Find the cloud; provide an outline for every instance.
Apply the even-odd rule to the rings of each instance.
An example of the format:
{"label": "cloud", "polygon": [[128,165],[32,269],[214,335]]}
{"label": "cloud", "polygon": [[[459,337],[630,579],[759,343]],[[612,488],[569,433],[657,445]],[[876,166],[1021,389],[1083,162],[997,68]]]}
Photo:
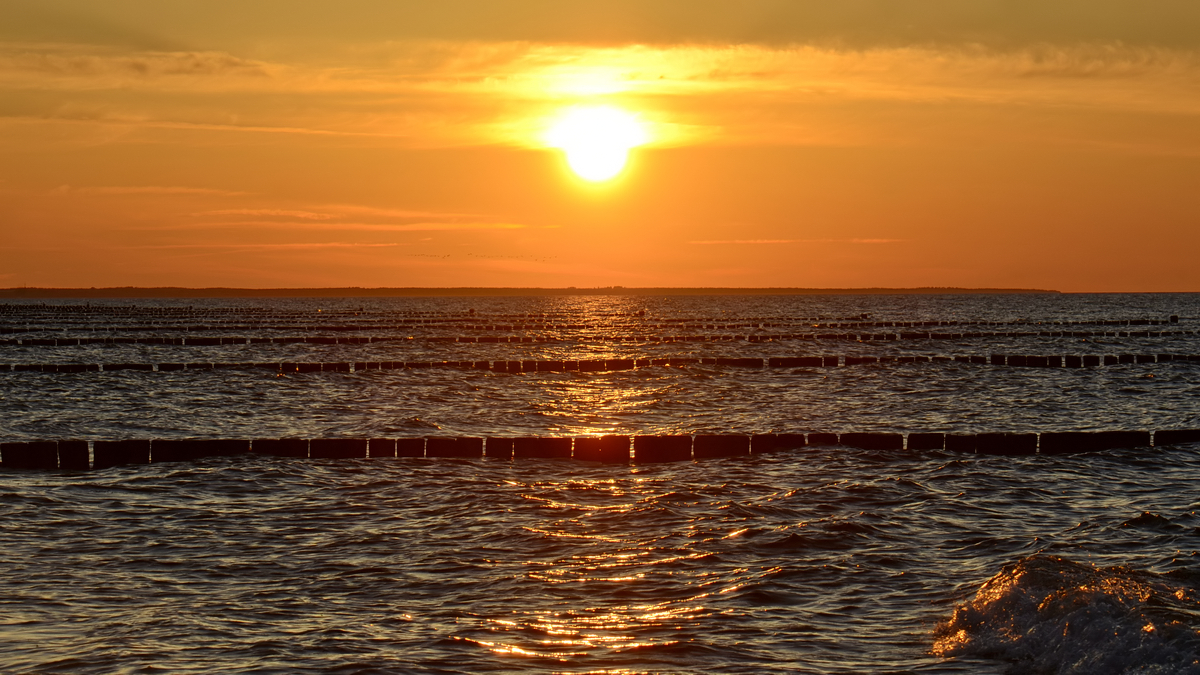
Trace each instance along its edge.
{"label": "cloud", "polygon": [[235,216],[259,216],[266,217],[295,218],[306,220],[326,220],[338,217],[334,214],[296,210],[274,209],[223,209],[202,212],[196,215]]}
{"label": "cloud", "polygon": [[370,231],[385,232],[476,230],[510,230],[531,227],[526,224],[504,220],[491,215],[454,212],[438,212],[382,208],[349,204],[329,204],[296,209],[280,208],[244,208],[208,210],[191,214],[200,220],[172,224],[130,229],[154,230],[184,230],[238,228],[285,230]]}
{"label": "cloud", "polygon": [[131,229],[158,230],[184,230],[238,228],[247,228],[265,230],[299,230],[409,232],[466,230],[507,230],[528,228],[526,224],[504,220],[493,215],[380,208],[353,204],[331,204],[296,208],[244,208],[208,210],[194,213],[195,221]]}
{"label": "cloud", "polygon": [[24,115],[5,116],[0,112],[0,120],[11,123],[40,124],[53,123],[57,124],[100,125],[131,130],[152,130],[205,131],[244,134],[265,134],[342,137],[350,138],[408,140],[412,135],[366,131],[348,131],[290,126],[280,126],[222,123],[206,123],[157,120],[143,115],[125,114],[113,111],[109,105],[100,110],[66,106],[36,116]]}
{"label": "cloud", "polygon": [[189,249],[217,249],[240,250],[296,250],[319,249],[348,248],[380,248],[404,246],[409,244],[397,243],[362,243],[329,242],[325,243],[284,243],[262,244],[194,244],[141,245],[122,248],[150,250]]}
{"label": "cloud", "polygon": [[697,240],[687,242],[694,245],[760,245],[783,244],[812,243],[842,243],[865,244],[881,244],[902,242],[902,239],[756,239],[752,240]]}
{"label": "cloud", "polygon": [[782,244],[799,243],[805,240],[778,239],[772,240],[763,239],[761,240],[709,240],[689,241],[688,244],[701,245],[707,245],[746,244],[752,245],[763,244]]}
{"label": "cloud", "polygon": [[1200,114],[1200,47],[1118,41],[1011,43],[979,41],[880,42],[861,46],[831,42],[708,42],[593,45],[563,42],[411,40],[373,43],[322,58],[296,55],[254,60],[223,51],[139,52],[84,45],[0,45],[0,118],[31,125],[57,121],[82,125],[107,125],[146,142],[160,142],[172,132],[329,137],[364,144],[387,143],[411,148],[498,144],[546,151],[545,131],[566,107],[598,100],[634,111],[651,136],[650,148],[710,144],[832,145],[899,144],[916,128],[890,129],[880,107],[989,107],[1023,115],[1074,108],[1095,113]]}
{"label": "cloud", "polygon": [[173,186],[120,186],[71,188],[70,186],[64,186],[58,189],[64,192],[73,192],[92,195],[137,195],[142,194],[165,195],[201,195],[224,196],[240,196],[248,194],[243,192],[204,188]]}
{"label": "cloud", "polygon": [[568,3],[539,0],[441,0],[356,0],[335,4],[317,2],[189,3],[139,2],[97,3],[92,0],[10,0],[0,5],[0,33],[7,37],[36,34],[44,39],[103,41],[113,44],[161,44],[165,34],[197,44],[206,35],[232,47],[283,46],[306,52],[398,40],[424,39],[601,45],[746,44],[770,45],[836,43],[855,49],[914,44],[984,44],[1001,46],[1115,40],[1131,44],[1194,46],[1200,43],[1200,6],[1186,0],[1052,0],[992,2],[955,0],[727,0],[574,0]]}
{"label": "cloud", "polygon": [[270,66],[264,62],[247,60],[225,52],[138,52],[84,45],[8,43],[0,46],[0,77],[9,84],[22,83],[32,84],[34,80],[40,80],[44,86],[65,82],[78,89],[102,89],[183,78],[193,80],[201,78],[229,81],[247,78],[268,78]]}
{"label": "cloud", "polygon": [[378,223],[334,222],[292,222],[247,220],[249,221],[221,221],[179,225],[171,227],[139,228],[144,229],[163,230],[167,229],[254,228],[295,230],[299,229],[318,230],[398,232],[412,232],[468,230],[502,230],[523,229],[530,226],[520,223],[498,222],[466,222],[462,223],[444,222],[425,222],[396,224]]}
{"label": "cloud", "polygon": [[331,204],[322,206],[314,207],[340,213],[364,216],[373,216],[387,218],[456,219],[477,219],[489,217],[484,214],[456,212],[440,212],[407,210],[390,208],[384,208],[350,204]]}

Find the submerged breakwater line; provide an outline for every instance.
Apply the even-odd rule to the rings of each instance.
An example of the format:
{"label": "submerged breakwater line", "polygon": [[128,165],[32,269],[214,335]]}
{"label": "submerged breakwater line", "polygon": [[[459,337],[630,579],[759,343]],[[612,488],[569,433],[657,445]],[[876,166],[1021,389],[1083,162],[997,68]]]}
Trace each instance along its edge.
{"label": "submerged breakwater line", "polygon": [[593,437],[452,437],[277,439],[155,439],[34,441],[0,443],[0,468],[79,471],[117,466],[187,461],[249,454],[297,458],[326,459],[436,458],[489,459],[554,458],[615,464],[673,462],[745,456],[824,446],[839,446],[864,450],[940,451],[994,455],[1055,455],[1200,443],[1200,429],[1175,430],[1078,432],[953,434],[925,432],[899,433],[856,432],[824,433],[657,435],[609,435]]}
{"label": "submerged breakwater line", "polygon": [[[1024,331],[951,333],[945,332],[921,333],[830,333],[727,335],[723,334],[659,335],[636,333],[615,334],[598,332],[602,328],[589,326],[563,326],[562,331],[588,330],[581,335],[487,336],[421,336],[373,337],[369,336],[193,337],[180,338],[166,337],[141,338],[131,337],[69,337],[0,339],[0,346],[58,347],[117,345],[128,344],[203,347],[242,345],[275,345],[298,344],[351,345],[421,342],[448,344],[554,344],[581,340],[600,343],[619,343],[624,342],[664,344],[694,342],[740,342],[755,343],[810,340],[817,341],[873,342],[924,340],[966,340],[1039,337],[1096,338],[1116,338],[1129,337],[1152,338],[1195,336],[1195,331]],[[224,330],[216,326],[192,327],[197,331],[206,332]],[[169,331],[173,328],[161,326],[145,326],[145,331]],[[312,326],[313,331],[335,331],[342,327]],[[359,327],[344,327],[348,331],[365,330]],[[48,332],[44,329],[30,329],[30,332]],[[129,326],[114,330],[128,331]]]}
{"label": "submerged breakwater line", "polygon": [[33,372],[68,373],[131,371],[164,372],[223,369],[238,370],[267,370],[285,374],[323,372],[351,373],[378,370],[403,370],[435,368],[463,368],[505,373],[566,372],[611,372],[638,368],[708,366],[747,368],[812,368],[845,367],[870,364],[911,363],[963,363],[983,365],[1040,368],[1086,368],[1133,364],[1176,363],[1200,363],[1200,354],[1100,354],[1055,356],[994,354],[990,355],[823,356],[757,357],[711,357],[631,358],[600,360],[448,361],[294,362],[272,363],[121,363],[87,364],[74,363],[0,364],[0,372]]}

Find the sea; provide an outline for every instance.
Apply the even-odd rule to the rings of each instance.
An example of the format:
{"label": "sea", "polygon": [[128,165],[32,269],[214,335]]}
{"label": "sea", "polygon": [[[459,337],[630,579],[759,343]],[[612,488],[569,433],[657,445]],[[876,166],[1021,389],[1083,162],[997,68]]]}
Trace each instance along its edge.
{"label": "sea", "polygon": [[0,442],[99,440],[144,439],[367,439],[809,434],[817,442],[781,450],[667,462],[522,458],[486,456],[322,459],[249,453],[78,470],[12,468],[0,468],[0,671],[5,673],[412,674],[572,673],[1200,674],[1200,442],[1169,442],[1077,452],[858,448],[816,434],[1049,434],[1065,432],[1189,430],[1200,428],[1200,344],[1200,295],[1194,294],[929,294],[98,299],[0,300]]}

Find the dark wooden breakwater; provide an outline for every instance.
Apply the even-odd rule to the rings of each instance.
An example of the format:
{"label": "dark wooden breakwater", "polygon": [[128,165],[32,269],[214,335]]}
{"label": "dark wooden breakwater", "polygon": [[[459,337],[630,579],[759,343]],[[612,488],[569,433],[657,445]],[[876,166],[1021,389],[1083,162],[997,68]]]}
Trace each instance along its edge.
{"label": "dark wooden breakwater", "polygon": [[[793,341],[883,342],[900,341],[930,341],[1041,337],[1050,338],[1156,338],[1194,336],[1197,330],[1140,331],[1065,331],[1061,330],[969,332],[817,332],[798,333],[723,334],[684,334],[668,335],[626,331],[600,332],[601,327],[585,325],[527,327],[533,329],[558,331],[558,334],[519,335],[332,336],[328,335],[308,336],[301,335],[268,337],[252,336],[128,337],[86,337],[8,338],[0,339],[0,346],[23,346],[62,347],[119,345],[128,344],[203,347],[243,345],[288,344],[352,345],[426,342],[432,343],[487,344],[554,344],[575,342],[665,344],[701,342],[738,342],[759,343]],[[408,327],[382,326],[309,326],[308,330],[329,332],[404,329]],[[122,327],[121,331],[224,330],[221,326],[175,327],[154,325],[139,327]],[[496,328],[509,329],[513,326],[469,326],[480,331]],[[0,332],[18,332],[25,329],[0,327]],[[578,335],[565,334],[565,331],[597,331]],[[42,328],[29,328],[29,332],[49,332]],[[724,329],[728,326],[710,325],[708,329]]]}
{"label": "dark wooden breakwater", "polygon": [[881,451],[935,451],[995,455],[1054,455],[1134,448],[1167,447],[1200,442],[1200,429],[1177,430],[958,434],[911,432],[906,434],[883,432],[661,435],[616,435],[561,437],[459,437],[439,436],[398,438],[242,439],[192,439],[52,440],[0,443],[0,467],[7,469],[85,471],[121,466],[193,461],[209,457],[252,455],[315,459],[484,458],[509,461],[529,458],[573,460],[614,464],[675,462],[755,455],[823,446],[834,446]]}
{"label": "dark wooden breakwater", "polygon": [[52,363],[0,364],[0,372],[43,372],[66,373],[129,371],[165,372],[224,369],[243,370],[266,370],[284,374],[323,372],[347,373],[380,370],[447,368],[473,369],[507,373],[550,372],[609,372],[649,367],[719,366],[757,369],[770,368],[813,368],[844,367],[871,364],[916,363],[956,363],[1029,368],[1085,368],[1131,364],[1186,362],[1200,363],[1200,354],[1094,354],[1072,355],[914,355],[892,356],[814,355],[778,357],[706,357],[630,358],[587,360],[409,361],[337,362],[173,363],[108,363],[104,364]]}

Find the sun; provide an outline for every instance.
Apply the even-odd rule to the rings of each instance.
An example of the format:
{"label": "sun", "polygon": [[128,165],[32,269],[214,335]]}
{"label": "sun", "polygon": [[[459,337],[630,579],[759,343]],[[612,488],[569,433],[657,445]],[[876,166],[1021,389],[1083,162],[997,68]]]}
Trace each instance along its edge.
{"label": "sun", "polygon": [[631,149],[647,142],[647,134],[634,115],[618,108],[606,107],[579,107],[568,110],[549,131],[546,138],[549,145],[561,149],[565,154],[569,166],[579,177],[592,182],[602,182],[614,178],[624,169]]}

